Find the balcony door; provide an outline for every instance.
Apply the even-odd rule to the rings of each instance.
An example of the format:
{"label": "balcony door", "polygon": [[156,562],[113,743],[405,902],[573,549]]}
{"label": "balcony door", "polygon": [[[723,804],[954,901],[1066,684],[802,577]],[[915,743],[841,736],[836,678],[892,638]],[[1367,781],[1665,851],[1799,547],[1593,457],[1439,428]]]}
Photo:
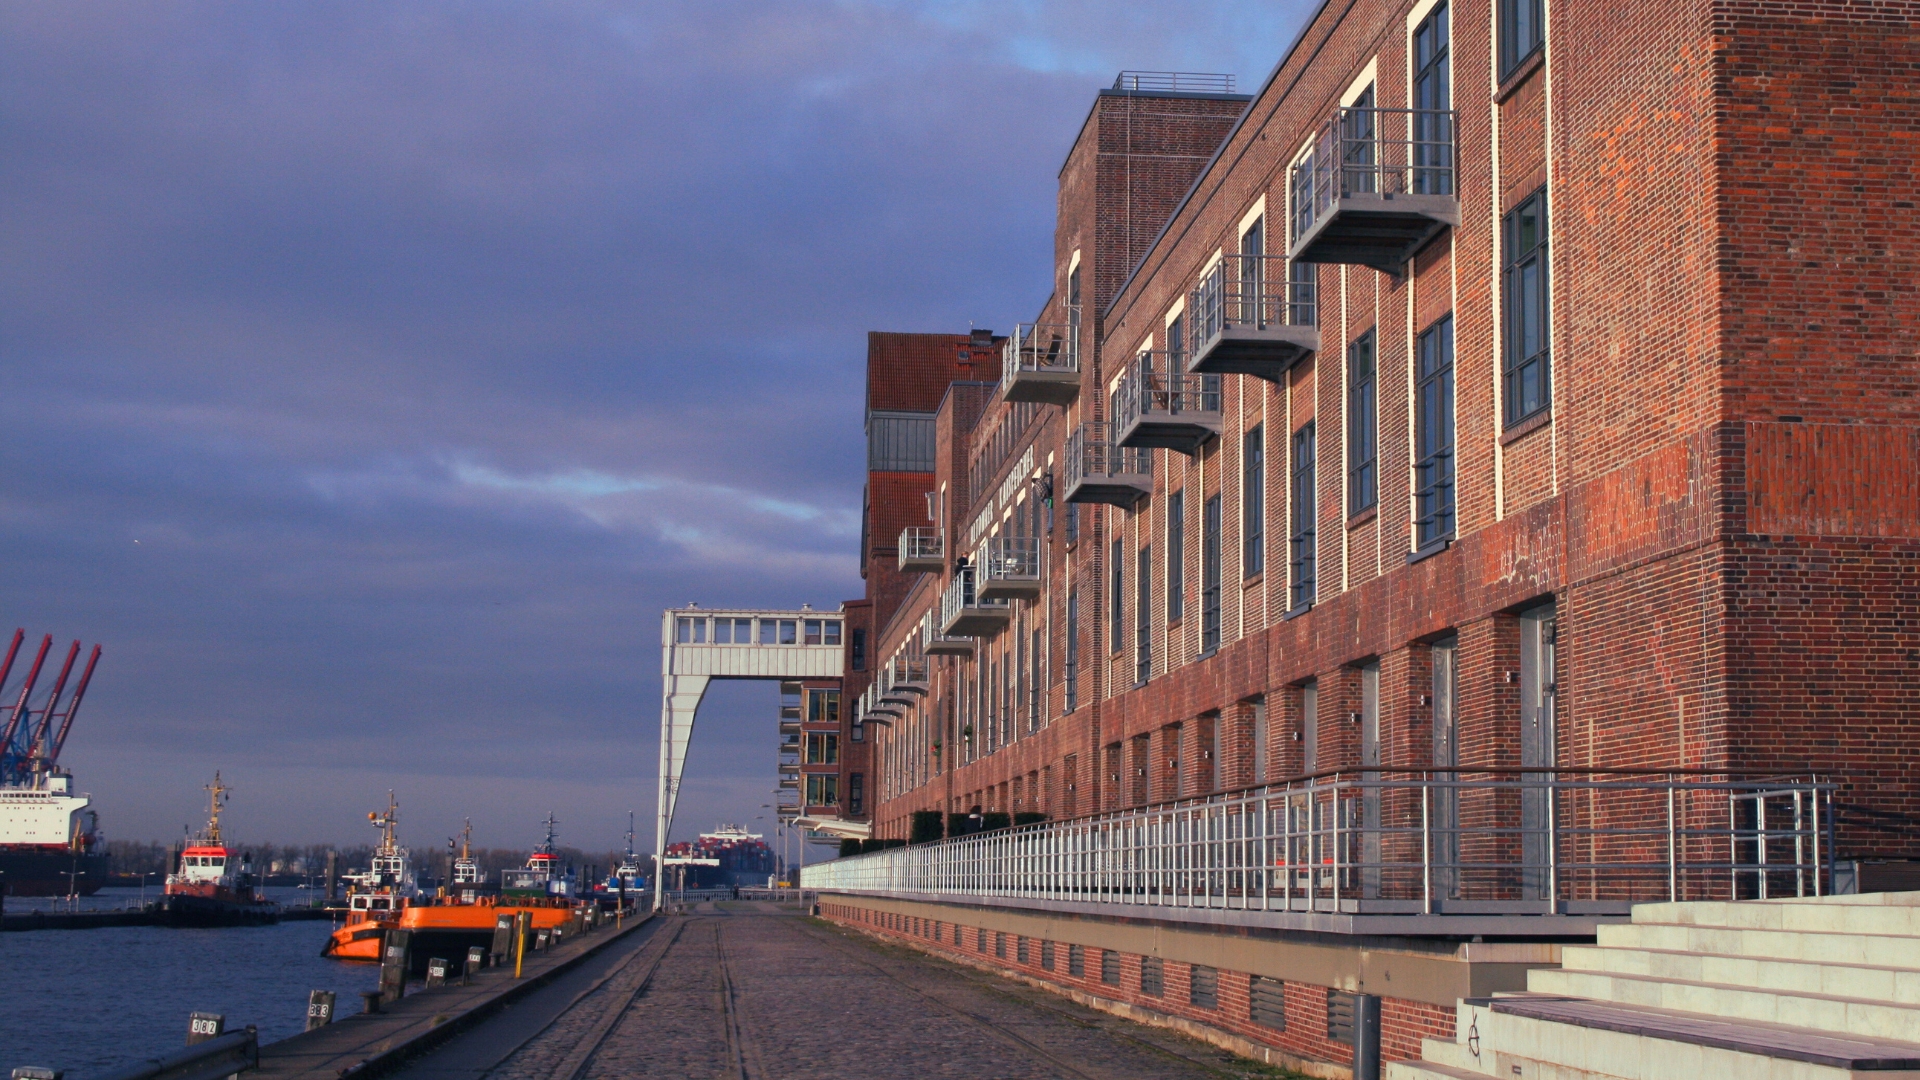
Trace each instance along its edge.
{"label": "balcony door", "polygon": [[[1444,785],[1459,778],[1457,773],[1436,771],[1430,797],[1428,857],[1433,867],[1433,895],[1437,898],[1453,898],[1459,895],[1458,865],[1459,859],[1459,799],[1457,789]],[[1457,638],[1448,638],[1434,644],[1431,651],[1432,671],[1432,765],[1437,769],[1459,765],[1457,702]]]}
{"label": "balcony door", "polygon": [[[1556,625],[1555,608],[1549,604],[1520,615],[1520,698],[1520,763],[1523,768],[1551,769],[1557,762],[1554,700],[1555,642]],[[1546,786],[1554,777],[1551,772],[1528,772],[1521,774],[1527,786],[1522,792],[1523,873],[1522,878],[1523,898],[1546,900],[1553,825]]]}
{"label": "balcony door", "polygon": [[1363,898],[1374,899],[1380,896],[1382,862],[1380,774],[1376,769],[1381,765],[1380,725],[1380,667],[1376,661],[1360,667],[1360,755],[1362,790],[1360,802],[1360,834],[1361,892]]}

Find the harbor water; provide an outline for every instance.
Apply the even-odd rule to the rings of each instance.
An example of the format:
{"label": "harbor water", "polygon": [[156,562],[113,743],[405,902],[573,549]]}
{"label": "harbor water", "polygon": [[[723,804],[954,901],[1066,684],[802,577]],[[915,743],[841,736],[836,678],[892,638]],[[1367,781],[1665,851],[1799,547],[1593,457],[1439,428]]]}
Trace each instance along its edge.
{"label": "harbor water", "polygon": [[[8,1018],[0,1034],[0,1077],[25,1064],[64,1069],[68,1080],[84,1080],[185,1045],[189,1012],[223,1013],[230,1031],[254,1024],[265,1044],[303,1031],[309,991],[320,989],[337,993],[336,1016],[347,1016],[361,1009],[360,993],[377,985],[377,967],[322,958],[319,954],[333,924],[323,920],[286,922],[271,926],[188,930],[152,926],[0,933],[0,1014]],[[131,906],[139,901],[138,889],[107,889],[89,899],[88,908]],[[284,904],[306,904],[311,891],[275,888],[268,893]],[[9,910],[24,910],[15,900]]]}

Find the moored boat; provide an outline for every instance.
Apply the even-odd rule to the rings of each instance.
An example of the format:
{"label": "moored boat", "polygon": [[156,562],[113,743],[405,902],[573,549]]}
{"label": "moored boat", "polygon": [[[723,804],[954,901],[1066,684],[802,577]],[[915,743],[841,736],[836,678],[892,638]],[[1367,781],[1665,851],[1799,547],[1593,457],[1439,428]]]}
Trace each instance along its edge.
{"label": "moored boat", "polygon": [[264,925],[279,922],[281,907],[259,893],[247,854],[228,846],[221,837],[220,818],[231,789],[224,785],[217,771],[213,784],[207,785],[211,811],[205,832],[183,847],[175,870],[166,879],[163,895],[154,909],[162,925],[185,927]]}
{"label": "moored boat", "polygon": [[454,882],[445,896],[411,902],[399,914],[396,928],[408,931],[413,970],[424,971],[430,958],[446,958],[457,970],[471,947],[490,948],[499,916],[526,913],[532,932],[566,925],[581,908],[573,896],[573,877],[561,867],[554,850],[555,820],[549,814],[546,838],[530,855],[525,867],[502,871],[502,886],[496,894],[483,891],[478,865],[470,856],[470,846],[463,845],[462,856],[453,861]]}
{"label": "moored boat", "polygon": [[386,813],[369,812],[369,823],[382,830],[382,838],[363,874],[344,876],[349,885],[345,922],[334,930],[320,953],[329,958],[366,962],[380,962],[386,933],[399,925],[401,916],[414,900],[415,884],[409,861],[409,852],[397,843],[396,828],[398,821],[398,804],[391,790]]}
{"label": "moored boat", "polygon": [[[107,882],[108,860],[89,797],[74,792],[71,774],[59,768],[59,757],[102,652],[96,644],[71,698],[61,707],[65,690],[82,644],[74,640],[49,695],[35,707],[35,688],[53,644],[51,634],[45,637],[18,692],[8,691],[15,704],[0,711],[0,894],[16,896],[90,896]],[[17,630],[0,663],[0,686],[4,688],[25,639],[25,630]]]}

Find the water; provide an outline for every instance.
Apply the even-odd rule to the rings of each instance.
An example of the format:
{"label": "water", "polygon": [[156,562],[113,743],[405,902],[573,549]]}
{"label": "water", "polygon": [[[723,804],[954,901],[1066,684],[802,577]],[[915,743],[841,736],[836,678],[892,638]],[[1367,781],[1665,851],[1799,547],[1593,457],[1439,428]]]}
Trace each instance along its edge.
{"label": "water", "polygon": [[[270,926],[199,930],[141,927],[0,932],[0,1077],[23,1064],[66,1069],[69,1080],[82,1080],[184,1046],[190,1011],[224,1013],[229,1030],[255,1024],[264,1044],[304,1030],[307,995],[313,989],[335,991],[337,1016],[359,1011],[361,992],[377,986],[377,966],[324,959],[318,954],[333,926],[327,921],[299,921]],[[139,889],[103,890],[92,899],[105,908],[137,903]],[[281,903],[303,903],[309,890],[268,890]]]}

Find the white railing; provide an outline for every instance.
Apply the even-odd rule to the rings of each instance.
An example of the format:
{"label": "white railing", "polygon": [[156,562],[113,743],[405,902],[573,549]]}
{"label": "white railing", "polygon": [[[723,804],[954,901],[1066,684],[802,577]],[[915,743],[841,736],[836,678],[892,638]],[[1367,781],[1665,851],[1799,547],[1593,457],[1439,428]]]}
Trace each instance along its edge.
{"label": "white railing", "polygon": [[981,558],[981,582],[983,587],[988,587],[997,582],[1016,584],[1038,583],[1041,578],[1041,544],[1037,537],[1003,536],[989,538],[984,546]]}
{"label": "white railing", "polygon": [[1831,886],[1832,783],[1818,779],[1626,770],[1379,770],[1320,775],[1241,792],[966,836],[835,860],[806,868],[805,887],[837,892],[1108,905],[1288,912],[1352,912],[1385,914],[1624,913],[1632,902],[1820,895]]}
{"label": "white railing", "polygon": [[902,563],[913,562],[929,562],[938,563],[944,561],[944,538],[940,529],[928,527],[910,527],[903,530],[898,541],[899,558]]}

